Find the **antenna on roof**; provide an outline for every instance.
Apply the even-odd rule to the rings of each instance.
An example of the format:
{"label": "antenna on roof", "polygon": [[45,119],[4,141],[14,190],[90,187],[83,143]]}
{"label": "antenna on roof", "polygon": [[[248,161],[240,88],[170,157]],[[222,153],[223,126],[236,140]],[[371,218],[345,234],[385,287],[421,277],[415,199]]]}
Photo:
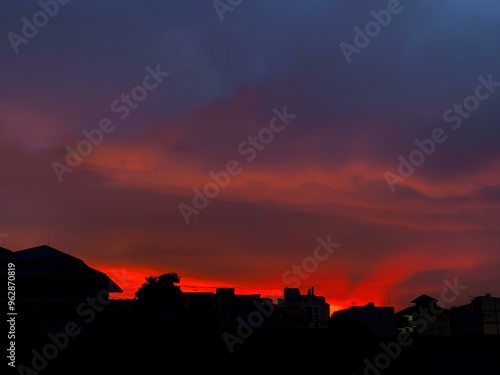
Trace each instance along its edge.
{"label": "antenna on roof", "polygon": [[50,240],[51,236],[49,234],[48,239],[47,245],[50,246]]}

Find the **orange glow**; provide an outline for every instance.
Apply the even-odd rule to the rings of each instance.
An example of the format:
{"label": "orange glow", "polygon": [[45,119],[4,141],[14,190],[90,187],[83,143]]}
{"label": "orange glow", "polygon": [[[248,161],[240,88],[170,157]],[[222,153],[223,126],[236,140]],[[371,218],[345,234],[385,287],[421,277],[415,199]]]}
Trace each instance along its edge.
{"label": "orange glow", "polygon": [[[164,269],[139,267],[133,266],[114,266],[107,264],[92,264],[86,263],[90,266],[104,273],[109,277],[123,289],[123,293],[112,293],[110,298],[117,299],[134,299],[135,293],[144,282],[146,277],[151,276],[157,276],[166,272]],[[226,282],[213,280],[203,280],[192,277],[186,277],[179,275],[181,279],[179,285],[183,292],[215,292],[215,288],[226,287],[235,287],[236,292],[242,294],[262,294],[263,292],[254,288],[236,287],[232,284]]]}
{"label": "orange glow", "polygon": [[[361,306],[373,301],[377,305],[387,305],[387,296],[385,291],[375,291],[370,284],[374,280],[368,280],[358,285],[350,293],[346,285],[339,280],[339,282],[333,281],[329,283],[322,282],[320,286],[315,288],[316,295],[324,296],[330,305],[330,313],[356,305]],[[133,299],[136,292],[148,276],[156,276],[166,272],[164,269],[130,266],[102,264],[86,264],[105,273],[124,290],[124,292],[111,294],[111,299]],[[181,281],[179,285],[183,292],[215,292],[216,288],[225,287],[234,287],[237,294],[259,294],[264,298],[272,298],[276,304],[278,298],[282,298],[284,285],[280,283],[276,285],[272,284],[260,288],[253,286],[236,285],[226,281],[210,280],[205,280],[194,277],[185,277],[181,275]],[[393,273],[386,285],[388,289],[394,283],[402,278],[402,274]],[[309,284],[298,285],[302,295],[306,293]],[[339,298],[339,295],[348,295],[348,298]]]}

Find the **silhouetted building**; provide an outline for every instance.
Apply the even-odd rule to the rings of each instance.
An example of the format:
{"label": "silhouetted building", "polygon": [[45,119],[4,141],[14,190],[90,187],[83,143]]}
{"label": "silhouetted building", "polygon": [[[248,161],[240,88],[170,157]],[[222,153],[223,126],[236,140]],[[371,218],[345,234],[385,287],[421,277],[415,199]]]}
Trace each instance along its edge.
{"label": "silhouetted building", "polygon": [[0,247],[0,259],[5,256],[9,255],[13,252],[12,251],[3,247]]}
{"label": "silhouetted building", "polygon": [[404,331],[413,334],[433,336],[447,336],[451,334],[450,325],[450,311],[437,305],[438,300],[427,295],[421,295],[410,302],[415,304],[398,312],[395,315],[396,328],[398,332]]}
{"label": "silhouetted building", "polygon": [[[185,305],[190,318],[195,322],[209,324],[214,324],[219,328],[229,330],[237,328],[241,320],[247,321],[250,314],[254,313],[264,306],[267,309],[274,310],[272,300],[268,298],[262,298],[260,294],[236,294],[234,288],[216,288],[216,292],[185,292]],[[268,328],[273,320],[270,319],[264,319],[259,327]]]}
{"label": "silhouetted building", "polygon": [[299,288],[291,288],[285,287],[284,292],[284,298],[278,300],[277,310],[281,320],[285,326],[300,328],[328,328],[328,323],[330,312],[330,307],[323,296],[316,296],[314,293],[314,287],[310,288],[306,295],[301,295]]}
{"label": "silhouetted building", "polygon": [[500,298],[491,296],[491,294],[486,294],[482,296],[473,297],[471,303],[451,309],[451,317],[452,333],[458,335],[500,335]]}
{"label": "silhouetted building", "polygon": [[218,315],[218,307],[216,295],[212,292],[184,292],[185,308],[191,325],[209,328],[216,328],[219,326]]}
{"label": "silhouetted building", "polygon": [[[92,329],[98,329],[99,322],[111,313],[106,307],[109,305],[109,294],[122,292],[121,288],[112,281],[107,275],[88,266],[81,260],[46,245],[13,252],[2,251],[3,256],[0,256],[1,268],[1,273],[6,276],[9,262],[15,265],[15,309],[23,319],[23,325],[30,324],[33,331],[46,332],[64,329],[64,325],[69,321],[89,321],[99,313],[100,318],[92,325]],[[2,300],[2,304],[6,305],[6,301]],[[7,296],[3,294],[3,299]],[[98,307],[93,307],[93,303]]]}
{"label": "silhouetted building", "polygon": [[[241,323],[241,320],[248,321],[250,314],[255,313],[262,305],[271,306],[273,305],[272,300],[267,298],[261,298],[261,294],[253,294],[245,295],[235,294],[234,288],[216,288],[216,294],[218,309],[219,327],[225,329],[230,329],[238,327]],[[263,319],[262,324],[255,328],[268,328],[271,320]]]}
{"label": "silhouetted building", "polygon": [[364,306],[351,306],[350,308],[337,311],[333,313],[331,319],[337,323],[348,322],[348,323],[355,322],[360,323],[367,327],[374,335],[385,336],[391,336],[396,334],[394,307],[390,306],[376,306],[372,301]]}
{"label": "silhouetted building", "polygon": [[197,315],[201,316],[208,315],[215,315],[217,312],[217,299],[215,293],[211,292],[184,292],[185,304],[186,309],[189,310],[192,315]]}

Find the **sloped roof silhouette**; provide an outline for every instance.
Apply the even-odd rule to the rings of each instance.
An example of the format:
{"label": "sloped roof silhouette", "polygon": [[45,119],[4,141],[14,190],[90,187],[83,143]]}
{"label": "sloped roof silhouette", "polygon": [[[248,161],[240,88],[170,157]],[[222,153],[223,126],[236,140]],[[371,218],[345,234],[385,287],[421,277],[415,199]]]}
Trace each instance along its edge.
{"label": "sloped roof silhouette", "polygon": [[79,262],[82,263],[84,262],[77,258],[58,250],[47,245],[39,246],[18,251],[10,253],[9,259],[13,261],[32,262],[70,262],[75,263]]}
{"label": "sloped roof silhouette", "polygon": [[[46,245],[44,245],[9,253],[1,258],[2,261],[16,263],[16,272],[17,276],[32,277],[72,277],[101,279],[107,283],[111,282],[113,288],[112,292],[120,292],[124,291],[104,273],[92,268],[80,259]],[[22,268],[18,266],[22,264]]]}
{"label": "sloped roof silhouette", "polygon": [[3,247],[0,247],[0,258],[4,256],[8,255],[12,253],[12,251]]}
{"label": "sloped roof silhouette", "polygon": [[[431,304],[435,304],[440,301],[428,295],[424,294],[423,294],[410,301],[415,305],[404,308],[395,314],[395,315],[400,317],[406,315],[410,315],[420,310],[420,308],[427,308],[431,306]],[[444,311],[448,310],[443,308]]]}
{"label": "sloped roof silhouette", "polygon": [[428,295],[424,294],[421,295],[411,301],[413,303],[417,305],[418,306],[429,306],[430,304],[434,302],[438,302],[438,300]]}

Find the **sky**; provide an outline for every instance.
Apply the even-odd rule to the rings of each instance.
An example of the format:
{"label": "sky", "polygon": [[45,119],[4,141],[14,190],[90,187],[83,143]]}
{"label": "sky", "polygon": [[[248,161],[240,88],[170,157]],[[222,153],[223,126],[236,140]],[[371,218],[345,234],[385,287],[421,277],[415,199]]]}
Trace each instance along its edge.
{"label": "sky", "polygon": [[217,287],[235,287],[237,292],[274,296],[286,287],[299,287],[303,295],[312,285],[334,310],[372,302],[401,309],[422,293],[439,299],[449,283],[461,284],[452,305],[468,303],[472,297],[489,293],[500,297],[500,153],[499,149],[500,53],[500,3],[492,1],[441,0],[362,1],[342,0],[272,0],[170,1],[109,0],[18,2],[0,0],[0,205],[0,245],[15,251],[46,244],[79,258],[107,274],[125,289],[122,297],[131,298],[146,276],[178,272],[182,291],[213,291]]}

